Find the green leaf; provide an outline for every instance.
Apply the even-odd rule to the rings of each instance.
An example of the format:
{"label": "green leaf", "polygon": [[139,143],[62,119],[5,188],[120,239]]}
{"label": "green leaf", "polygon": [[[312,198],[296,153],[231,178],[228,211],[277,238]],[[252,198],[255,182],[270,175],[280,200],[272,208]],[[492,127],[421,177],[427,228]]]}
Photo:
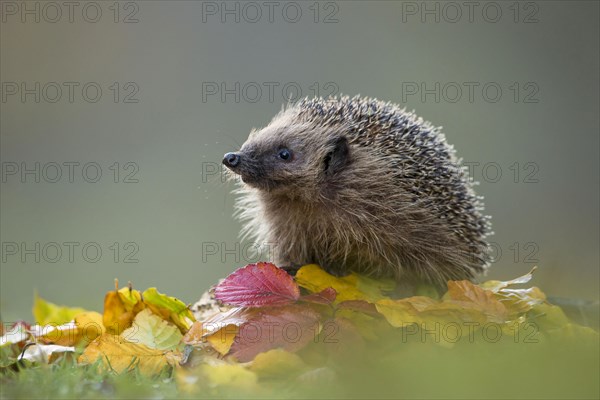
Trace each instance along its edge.
{"label": "green leaf", "polygon": [[49,302],[39,297],[36,291],[34,298],[33,314],[37,323],[40,325],[45,325],[49,324],[56,325],[61,325],[67,322],[73,321],[76,315],[87,312],[84,308],[72,308],[64,306],[60,306]]}
{"label": "green leaf", "polygon": [[154,287],[152,287],[143,292],[142,296],[146,305],[156,314],[160,316],[164,319],[172,322],[184,333],[188,331],[195,319],[192,313],[188,308],[186,304],[174,297],[171,297],[161,293]]}

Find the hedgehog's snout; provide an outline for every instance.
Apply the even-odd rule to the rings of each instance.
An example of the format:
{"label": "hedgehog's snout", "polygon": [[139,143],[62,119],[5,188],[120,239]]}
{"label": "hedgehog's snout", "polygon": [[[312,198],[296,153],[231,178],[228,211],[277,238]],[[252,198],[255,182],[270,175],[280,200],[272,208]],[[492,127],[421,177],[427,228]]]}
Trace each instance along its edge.
{"label": "hedgehog's snout", "polygon": [[237,153],[229,152],[224,155],[223,161],[222,161],[225,166],[232,170],[236,170],[234,169],[239,165],[241,160],[241,156]]}

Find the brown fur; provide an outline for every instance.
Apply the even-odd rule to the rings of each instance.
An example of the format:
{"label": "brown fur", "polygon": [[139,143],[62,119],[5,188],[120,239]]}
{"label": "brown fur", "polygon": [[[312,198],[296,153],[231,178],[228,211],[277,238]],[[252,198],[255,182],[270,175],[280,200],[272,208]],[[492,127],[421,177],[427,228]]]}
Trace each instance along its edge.
{"label": "brown fur", "polygon": [[[428,281],[441,284],[450,279],[472,279],[487,266],[487,245],[484,240],[489,231],[489,221],[480,212],[482,205],[443,134],[426,122],[394,105],[370,99],[342,97],[338,98],[305,100],[280,112],[266,128],[252,132],[238,153],[241,163],[231,170],[241,176],[244,182],[239,190],[238,215],[245,223],[244,233],[259,243],[277,243],[274,262],[279,266],[315,263],[338,275],[356,271],[376,276],[392,277],[399,281]],[[277,156],[281,148],[289,149],[294,157],[284,162]]]}

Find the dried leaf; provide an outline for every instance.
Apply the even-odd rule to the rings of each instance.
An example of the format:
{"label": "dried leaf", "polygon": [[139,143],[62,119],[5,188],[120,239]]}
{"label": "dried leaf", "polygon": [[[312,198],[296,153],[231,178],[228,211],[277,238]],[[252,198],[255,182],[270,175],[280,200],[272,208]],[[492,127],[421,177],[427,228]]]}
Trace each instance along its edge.
{"label": "dried leaf", "polygon": [[75,351],[75,347],[71,347],[56,345],[52,345],[34,344],[27,347],[24,351],[19,358],[19,360],[25,360],[38,363],[47,364],[51,363],[55,361],[57,357],[65,353],[72,353]]}
{"label": "dried leaf", "polygon": [[474,309],[482,312],[486,315],[489,322],[493,322],[502,323],[507,321],[508,317],[508,311],[504,305],[498,299],[492,291],[485,290],[469,281],[448,281],[448,292],[444,296],[444,300],[448,300],[461,306],[466,309]]}
{"label": "dried leaf", "polygon": [[515,279],[507,281],[502,281],[492,280],[484,282],[480,286],[484,289],[489,290],[495,293],[502,289],[506,288],[506,287],[518,284],[523,284],[527,283],[532,279],[534,271],[538,268],[534,266],[531,271],[524,275]]}
{"label": "dried leaf", "polygon": [[0,347],[8,346],[8,345],[21,343],[26,341],[30,336],[28,332],[30,328],[23,322],[17,322],[3,332],[4,334],[0,338]]}

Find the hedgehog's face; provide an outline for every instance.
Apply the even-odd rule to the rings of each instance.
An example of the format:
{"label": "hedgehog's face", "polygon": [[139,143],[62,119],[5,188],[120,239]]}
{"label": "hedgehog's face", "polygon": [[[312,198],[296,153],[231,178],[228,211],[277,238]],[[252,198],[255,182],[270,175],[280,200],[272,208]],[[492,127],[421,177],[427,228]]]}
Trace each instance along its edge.
{"label": "hedgehog's face", "polygon": [[348,157],[348,143],[344,137],[328,134],[324,132],[316,132],[311,126],[277,123],[273,123],[259,131],[253,131],[238,153],[226,153],[222,163],[233,172],[239,174],[244,183],[260,190],[275,194],[282,194],[291,197],[309,197],[317,195],[321,186],[327,179],[344,166]]}

